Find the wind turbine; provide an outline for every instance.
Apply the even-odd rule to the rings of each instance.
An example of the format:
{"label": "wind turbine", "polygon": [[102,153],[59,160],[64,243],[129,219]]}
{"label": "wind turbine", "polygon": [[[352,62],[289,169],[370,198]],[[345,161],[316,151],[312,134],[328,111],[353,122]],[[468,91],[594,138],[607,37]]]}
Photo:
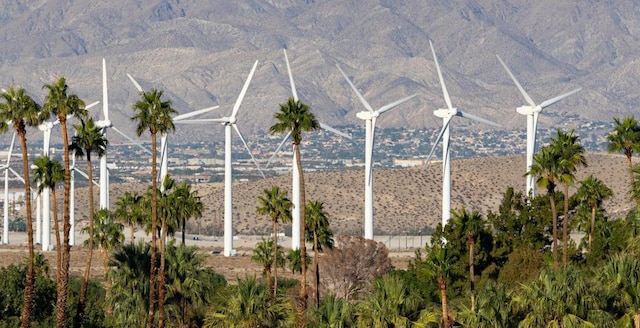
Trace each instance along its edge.
{"label": "wind turbine", "polygon": [[364,106],[366,111],[357,112],[356,116],[365,121],[366,126],[365,137],[365,196],[364,215],[365,219],[364,226],[364,237],[367,239],[373,239],[374,235],[373,200],[373,179],[372,164],[373,143],[375,132],[375,123],[380,114],[392,109],[416,96],[415,94],[396,101],[381,107],[375,111],[370,105],[341,68],[337,64],[336,66],[358,97],[360,101]]}
{"label": "wind turbine", "polygon": [[236,124],[236,116],[258,64],[257,59],[234,105],[231,116],[214,119],[181,120],[175,123],[198,124],[209,122],[218,122],[224,124],[225,128],[225,170],[224,215],[224,246],[223,255],[227,257],[235,255],[235,250],[233,250],[233,227],[232,184],[232,166],[231,127],[235,130],[261,174],[263,178],[265,177],[246,142]]}
{"label": "wind turbine", "polygon": [[[583,88],[578,88],[566,93],[544,101],[538,105],[536,104],[524,89],[511,71],[500,57],[497,54],[496,56],[511,78],[524,98],[528,105],[521,106],[516,108],[516,111],[521,114],[527,116],[527,130],[526,153],[526,172],[530,172],[533,161],[533,154],[535,153],[538,116],[545,108],[581,90]],[[535,196],[535,176],[528,174],[526,177],[526,192],[531,198]]]}
{"label": "wind turbine", "polygon": [[[300,177],[300,173],[296,164],[297,161],[295,151],[293,151],[292,170],[292,197],[291,201],[293,205],[291,210],[292,214],[292,231],[291,248],[295,250],[299,249],[301,245],[301,217],[300,213],[301,208]],[[292,95],[296,102],[299,101],[290,65],[286,51],[286,49],[283,49],[286,64],[291,87]],[[351,136],[321,122],[319,122],[321,128],[351,140]],[[291,135],[291,131],[289,131],[272,155],[267,164],[267,167],[278,152]]]}
{"label": "wind turbine", "polygon": [[451,183],[450,160],[450,135],[449,124],[454,116],[458,116],[470,119],[478,122],[487,124],[498,127],[499,125],[490,121],[467,113],[453,107],[445,84],[442,75],[434,48],[430,40],[430,44],[439,79],[442,89],[447,108],[435,110],[434,115],[443,119],[443,126],[435,142],[434,143],[425,163],[424,167],[427,166],[439,142],[442,140],[443,185],[442,188],[442,228],[444,229],[450,218],[451,213]]}
{"label": "wind turbine", "polygon": [[4,214],[3,223],[3,236],[2,240],[3,244],[9,244],[9,202],[8,191],[9,187],[8,183],[9,177],[9,166],[12,152],[16,137],[16,133],[14,132],[8,153],[7,158],[6,164],[0,167],[4,169],[4,173],[5,179],[4,184],[5,188],[4,195],[4,199],[3,216]]}

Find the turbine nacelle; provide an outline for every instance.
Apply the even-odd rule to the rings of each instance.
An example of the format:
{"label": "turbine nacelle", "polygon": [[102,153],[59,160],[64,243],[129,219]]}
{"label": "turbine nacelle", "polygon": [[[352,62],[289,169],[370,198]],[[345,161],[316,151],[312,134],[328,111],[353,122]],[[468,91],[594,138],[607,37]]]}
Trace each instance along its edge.
{"label": "turbine nacelle", "polygon": [[433,112],[436,117],[445,118],[451,117],[456,115],[459,116],[459,112],[457,108],[451,108],[449,109],[440,109],[436,110]]}
{"label": "turbine nacelle", "polygon": [[54,126],[53,122],[47,122],[40,124],[38,127],[39,130],[43,132],[50,131],[53,127]]}
{"label": "turbine nacelle", "polygon": [[519,106],[521,107],[517,107],[516,110],[519,114],[526,115],[532,115],[536,112],[540,112],[542,109],[541,110],[540,106]]}
{"label": "turbine nacelle", "polygon": [[357,117],[363,120],[371,120],[375,118],[379,117],[380,113],[377,111],[372,111],[374,112],[368,111],[361,111],[356,114]]}
{"label": "turbine nacelle", "polygon": [[109,120],[101,120],[95,123],[98,128],[109,128],[113,127],[113,125],[111,121]]}

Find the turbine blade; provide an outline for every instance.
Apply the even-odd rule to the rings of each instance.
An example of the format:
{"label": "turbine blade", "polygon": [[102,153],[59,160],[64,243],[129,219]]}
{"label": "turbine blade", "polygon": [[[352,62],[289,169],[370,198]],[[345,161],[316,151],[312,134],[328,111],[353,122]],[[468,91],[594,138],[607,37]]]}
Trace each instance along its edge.
{"label": "turbine blade", "polygon": [[358,90],[342,69],[336,64],[336,66],[339,70],[350,86],[354,91],[365,108],[371,112],[375,111],[374,110]]}
{"label": "turbine blade", "polygon": [[342,132],[328,125],[321,122],[320,123],[320,127],[325,130],[329,131],[333,133],[348,139],[352,141],[352,137],[348,134]]}
{"label": "turbine blade", "polygon": [[578,88],[571,91],[561,95],[545,101],[540,104],[540,107],[543,109],[561,100],[562,99],[567,97],[581,90],[583,88]]}
{"label": "turbine blade", "polygon": [[293,97],[296,102],[298,101],[298,98],[294,80],[292,75],[292,71],[291,70],[290,65],[287,54],[286,49],[283,49],[284,54],[288,73],[291,87]]}
{"label": "turbine blade", "polygon": [[13,168],[9,167],[7,169],[14,174],[15,177],[23,183],[25,183],[25,181],[23,177],[16,171]]}
{"label": "turbine blade", "polygon": [[437,146],[441,140],[446,130],[447,130],[452,117],[451,115],[443,126],[435,141],[429,154],[422,169],[424,171],[428,165],[428,164],[436,150]]}
{"label": "turbine blade", "polygon": [[137,82],[128,72],[127,75],[130,80],[134,85],[139,92],[144,92],[144,91],[138,82]]}
{"label": "turbine blade", "polygon": [[265,166],[265,167],[269,167],[269,166],[271,162],[282,147],[289,138],[291,134],[291,131],[289,131],[285,136],[282,141],[278,146],[270,158]]}
{"label": "turbine blade", "polygon": [[502,126],[498,124],[480,117],[458,110],[458,116],[459,116],[473,120],[479,122],[497,127],[498,127]]}
{"label": "turbine blade", "polygon": [[103,112],[105,120],[109,121],[108,104],[108,99],[107,82],[106,65],[106,61],[103,57],[102,64],[102,72],[103,94]]}
{"label": "turbine blade", "polygon": [[[76,168],[75,167],[74,171],[79,173],[81,175],[86,179],[89,180],[88,174],[81,170],[82,169]],[[99,186],[99,183],[95,181],[91,181],[94,185]]]}
{"label": "turbine blade", "polygon": [[137,141],[125,134],[117,128],[114,126],[112,126],[111,129],[112,129],[142,149],[142,150],[151,155],[152,153],[152,152]]}
{"label": "turbine blade", "polygon": [[225,123],[229,122],[229,118],[218,118],[216,119],[202,119],[182,120],[176,121],[173,123],[178,124],[200,124],[210,122]]}
{"label": "turbine blade", "polygon": [[409,96],[389,104],[384,106],[379,109],[378,108],[378,113],[382,114],[383,113],[407,101],[418,95],[414,94],[410,96]]}
{"label": "turbine blade", "polygon": [[86,111],[87,110],[99,104],[100,102],[101,101],[96,101],[86,106],[85,107]]}
{"label": "turbine blade", "polygon": [[218,108],[221,106],[212,106],[214,107],[210,107],[198,110],[183,114],[173,117],[174,124],[177,121],[183,120],[183,119],[199,115],[210,111]]}
{"label": "turbine blade", "polygon": [[431,47],[432,53],[436,67],[440,83],[442,88],[445,101],[448,107],[448,109],[453,109],[453,107],[445,84],[442,75],[437,58],[431,39],[429,42]]}
{"label": "turbine blade", "polygon": [[247,79],[237,100],[235,104],[234,105],[231,117],[235,118],[236,115],[245,95],[251,80],[257,67],[258,61],[259,60],[256,60],[250,73]]}
{"label": "turbine blade", "polygon": [[499,56],[496,53],[496,56],[511,78],[525,99],[530,106],[536,106],[534,101],[532,99],[524,89],[511,71]]}
{"label": "turbine blade", "polygon": [[12,153],[15,142],[16,136],[16,132],[14,132],[12,138],[12,139],[9,150],[7,159],[6,164],[7,168],[9,166]]}
{"label": "turbine blade", "polygon": [[264,180],[266,178],[263,172],[258,163],[253,155],[251,150],[247,144],[236,124],[232,125],[238,135],[244,145],[250,156],[257,168]]}
{"label": "turbine blade", "polygon": [[537,127],[539,112],[535,111],[533,115],[534,122],[533,127],[533,148],[532,150],[534,154],[535,152],[535,148],[537,131]]}
{"label": "turbine blade", "polygon": [[372,183],[372,172],[374,164],[373,155],[373,146],[375,138],[375,137],[375,136],[376,117],[372,117],[371,128],[371,152],[370,157],[370,161],[369,174],[369,179],[368,184],[371,185]]}

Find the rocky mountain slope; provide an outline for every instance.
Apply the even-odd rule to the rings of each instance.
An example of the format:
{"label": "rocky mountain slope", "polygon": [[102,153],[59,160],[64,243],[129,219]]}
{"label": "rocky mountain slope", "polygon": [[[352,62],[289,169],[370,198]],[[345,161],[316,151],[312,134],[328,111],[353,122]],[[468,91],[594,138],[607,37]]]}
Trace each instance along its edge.
{"label": "rocky mountain slope", "polygon": [[[221,108],[210,116],[228,115],[253,62],[258,59],[260,64],[243,105],[239,122],[246,131],[263,134],[271,124],[273,114],[290,93],[282,49],[287,47],[301,100],[310,104],[322,121],[331,124],[363,124],[354,114],[363,108],[336,68],[337,63],[345,70],[372,105],[378,107],[415,92],[419,97],[378,119],[380,126],[437,127],[441,124],[431,111],[444,105],[428,41],[433,40],[454,105],[498,122],[508,129],[523,128],[525,119],[513,110],[525,102],[496,59],[497,53],[505,60],[534,99],[539,102],[577,87],[583,87],[582,91],[551,108],[540,117],[540,127],[553,126],[575,111],[583,121],[611,121],[612,117],[630,114],[639,104],[640,84],[637,51],[640,46],[640,4],[631,0],[615,1],[433,0],[427,1],[351,0],[303,1],[281,0],[196,1],[190,0],[107,1],[37,0],[0,0],[0,86],[22,85],[38,99],[45,97],[41,86],[65,75],[72,89],[89,102],[101,99],[101,58],[107,59],[111,112],[111,119],[132,135],[131,107],[138,95],[124,73],[130,73],[139,79],[143,88],[162,88],[180,112],[220,104]],[[210,140],[211,136],[221,137],[222,129],[208,127],[177,130],[181,140]],[[463,129],[473,126],[460,120],[455,126]]]}

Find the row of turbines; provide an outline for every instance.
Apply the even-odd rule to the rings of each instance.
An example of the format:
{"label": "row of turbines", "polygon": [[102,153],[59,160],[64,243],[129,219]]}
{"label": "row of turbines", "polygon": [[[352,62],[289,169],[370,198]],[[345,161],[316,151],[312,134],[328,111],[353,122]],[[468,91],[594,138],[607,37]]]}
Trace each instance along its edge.
{"label": "row of turbines", "polygon": [[[261,175],[265,176],[240,131],[237,125],[237,115],[258,64],[256,60],[228,117],[216,118],[194,118],[218,108],[219,106],[210,107],[175,116],[173,119],[175,124],[201,124],[222,123],[225,128],[224,226],[224,256],[232,256],[236,254],[233,248],[232,159],[232,129],[234,129]],[[425,162],[425,168],[434,154],[437,146],[441,141],[442,145],[443,184],[442,189],[442,226],[446,225],[450,218],[451,204],[450,140],[450,121],[457,116],[493,126],[500,126],[493,122],[468,113],[453,106],[447,90],[433,45],[430,40],[431,49],[443,95],[447,108],[434,110],[434,115],[442,119],[442,127]],[[382,114],[413,98],[415,94],[388,104],[374,110],[345,72],[337,64],[336,66],[366,110],[356,113],[357,117],[365,121],[365,153],[364,238],[374,239],[373,182],[373,149],[376,119]],[[534,102],[501,58],[496,56],[528,104],[517,108],[517,112],[527,116],[526,171],[530,171],[536,146],[536,133],[538,116],[545,108],[579,91],[579,88],[547,100],[538,104]],[[50,199],[46,189],[37,199],[37,242],[41,242],[43,251],[50,251]],[[292,236],[291,249],[299,249],[301,240],[300,211],[300,175],[296,165],[292,165]],[[102,89],[103,119],[97,122],[98,127],[104,127],[105,137],[108,129],[112,129],[150,154],[149,150],[117,128],[109,119],[108,93],[107,87],[106,62],[103,58],[102,67]],[[107,157],[106,152],[100,159],[99,189],[100,193],[100,209],[109,209],[109,174],[107,168]],[[21,179],[18,173],[10,167],[9,162],[16,135],[13,136],[6,164],[0,167],[5,170],[4,220],[3,243],[9,244],[8,223],[8,183],[9,171]],[[168,140],[166,134],[161,136],[160,173],[158,177],[161,186],[168,173]],[[75,230],[73,184],[75,170],[86,177],[85,173],[75,167],[75,156],[73,156],[71,168],[72,179],[71,214],[72,229],[71,244],[75,243]],[[52,129],[58,122],[46,122],[39,127],[44,134],[44,155],[48,156],[48,143]],[[284,54],[293,99],[299,101],[292,72],[285,49]],[[532,197],[535,193],[535,184],[532,176],[526,176],[526,191]],[[352,139],[349,135],[341,132],[320,121],[321,128],[345,138]],[[269,159],[268,165],[291,136],[287,134]],[[139,93],[145,91],[134,77],[126,74]],[[87,109],[100,103],[96,102],[87,106]],[[295,164],[295,151],[293,160]]]}

